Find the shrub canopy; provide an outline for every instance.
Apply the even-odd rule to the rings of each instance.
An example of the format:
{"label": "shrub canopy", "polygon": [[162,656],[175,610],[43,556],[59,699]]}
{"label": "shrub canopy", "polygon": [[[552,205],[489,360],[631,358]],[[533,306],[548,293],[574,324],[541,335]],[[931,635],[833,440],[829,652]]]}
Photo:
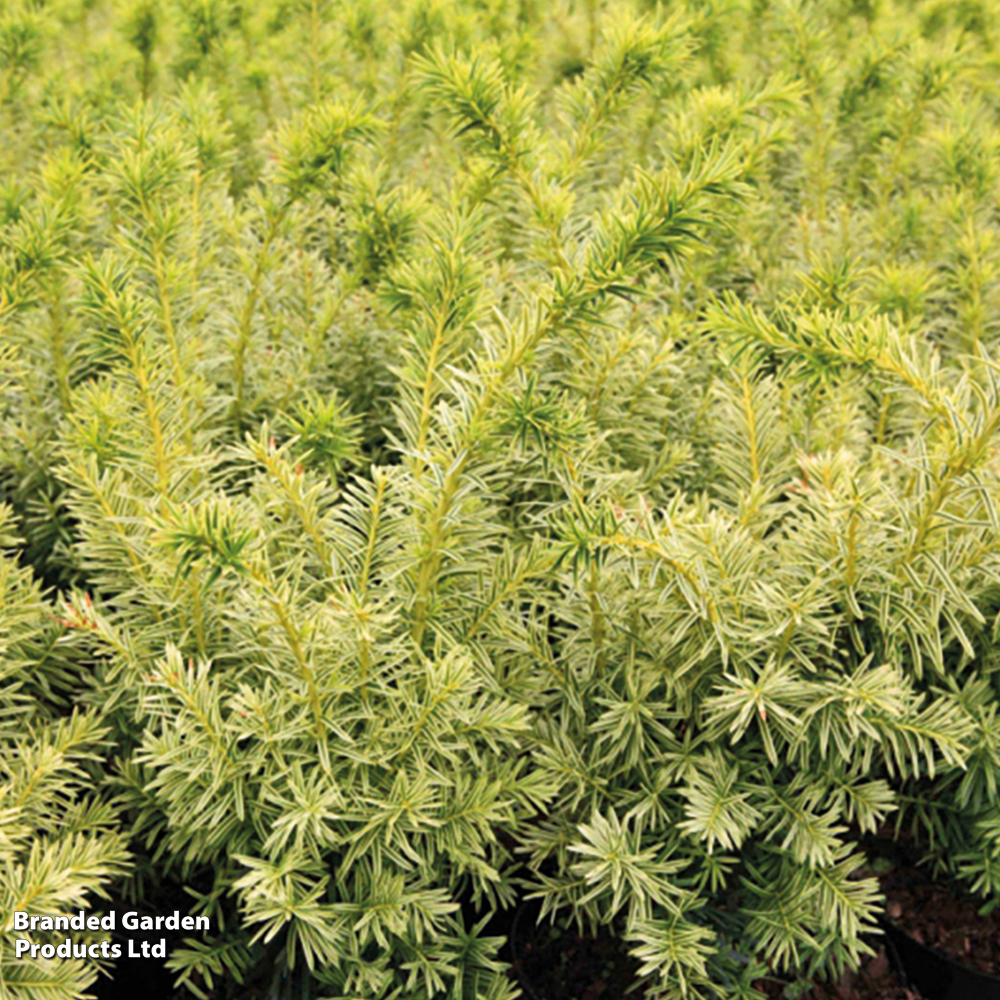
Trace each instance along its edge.
{"label": "shrub canopy", "polygon": [[[215,930],[174,948],[170,967],[197,996],[231,996],[262,982],[278,994],[358,1000],[504,1000],[515,996],[487,920],[527,894],[585,924],[611,923],[640,960],[650,997],[757,997],[762,975],[831,976],[868,955],[881,899],[864,838],[889,833],[912,838],[935,869],[991,902],[1000,884],[998,679],[1000,430],[998,165],[1000,98],[996,3],[928,0],[686,0],[670,5],[438,0],[237,3],[232,0],[12,0],[0,14],[0,742],[1,913],[64,911],[116,886],[142,901],[184,885]],[[14,962],[10,934],[0,949],[1,992],[19,1000],[77,997],[98,975],[95,962]]]}

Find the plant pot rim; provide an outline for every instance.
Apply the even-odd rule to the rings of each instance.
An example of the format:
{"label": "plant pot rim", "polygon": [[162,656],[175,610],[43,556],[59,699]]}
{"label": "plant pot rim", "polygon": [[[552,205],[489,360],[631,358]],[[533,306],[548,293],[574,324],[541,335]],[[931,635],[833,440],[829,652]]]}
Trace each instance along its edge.
{"label": "plant pot rim", "polygon": [[984,972],[960,961],[940,949],[927,945],[884,916],[878,920],[884,932],[888,952],[893,963],[904,980],[918,991],[925,1000],[1000,1000],[1000,977]]}

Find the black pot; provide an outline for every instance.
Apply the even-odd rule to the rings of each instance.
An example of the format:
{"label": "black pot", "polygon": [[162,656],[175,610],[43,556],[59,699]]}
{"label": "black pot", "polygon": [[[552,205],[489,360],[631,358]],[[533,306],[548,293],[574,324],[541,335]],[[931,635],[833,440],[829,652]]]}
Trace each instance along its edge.
{"label": "black pot", "polygon": [[1000,978],[973,969],[918,941],[905,931],[884,920],[882,926],[885,932],[888,954],[900,977],[925,1000],[1000,1000]]}

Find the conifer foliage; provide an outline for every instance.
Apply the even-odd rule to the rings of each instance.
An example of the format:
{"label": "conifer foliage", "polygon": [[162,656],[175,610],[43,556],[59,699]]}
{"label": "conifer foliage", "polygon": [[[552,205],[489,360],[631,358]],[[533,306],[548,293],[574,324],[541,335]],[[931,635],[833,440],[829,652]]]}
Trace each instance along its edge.
{"label": "conifer foliage", "polygon": [[[870,954],[882,897],[862,845],[866,834],[910,836],[940,877],[958,879],[991,906],[1000,890],[1000,691],[995,650],[1000,628],[1000,231],[997,220],[1000,90],[993,0],[575,2],[119,0],[11,0],[0,12],[0,917],[91,906],[113,887],[134,899],[181,887],[214,930],[175,947],[168,964],[194,997],[231,997],[262,983],[270,996],[378,1000],[507,1000],[516,996],[489,918],[528,896],[586,926],[609,924],[636,956],[650,998],[758,997],[761,977],[833,977]],[[21,1000],[81,997],[102,970],[92,960],[19,962],[0,944],[0,994]]]}

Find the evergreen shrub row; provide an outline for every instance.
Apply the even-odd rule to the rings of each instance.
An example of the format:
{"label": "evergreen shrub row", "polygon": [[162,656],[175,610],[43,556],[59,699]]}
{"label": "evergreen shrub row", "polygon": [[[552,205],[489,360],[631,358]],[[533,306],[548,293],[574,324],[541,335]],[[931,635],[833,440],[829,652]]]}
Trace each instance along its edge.
{"label": "evergreen shrub row", "polygon": [[[908,837],[941,879],[957,879],[990,906],[1000,886],[999,480],[1000,6],[993,0],[552,0],[7,0],[0,20],[0,919],[93,906],[108,892],[148,907],[178,888],[214,929],[175,946],[169,966],[197,997],[266,995],[367,1000],[507,1000],[515,995],[488,918],[529,896],[586,927],[608,923],[638,958],[650,998],[757,998],[762,975],[833,977],[869,955],[882,898],[864,846],[871,835]],[[15,961],[10,933],[0,945],[0,995],[17,1000],[69,1000],[100,974],[94,961]]]}

